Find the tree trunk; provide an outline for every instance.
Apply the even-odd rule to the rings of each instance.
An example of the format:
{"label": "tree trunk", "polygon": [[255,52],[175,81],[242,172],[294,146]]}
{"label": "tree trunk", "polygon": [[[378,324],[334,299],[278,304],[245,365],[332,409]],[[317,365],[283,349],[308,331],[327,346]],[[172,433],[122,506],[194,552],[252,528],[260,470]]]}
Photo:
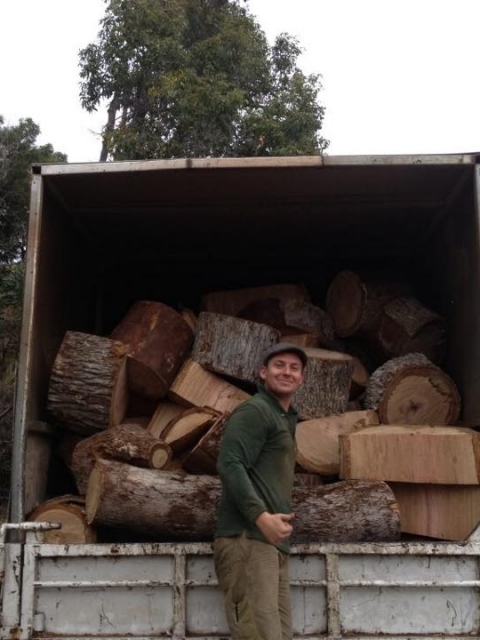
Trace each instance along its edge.
{"label": "tree trunk", "polygon": [[359,430],[371,425],[379,425],[378,416],[375,411],[353,411],[339,415],[329,416],[299,423],[296,428],[297,462],[304,470],[323,475],[338,475],[340,471],[340,451],[339,436]]}
{"label": "tree trunk", "polygon": [[187,360],[179,372],[172,385],[169,392],[170,399],[187,407],[209,407],[221,413],[231,412],[237,405],[251,397],[250,395],[206,370],[199,364],[191,360]]}
{"label": "tree trunk", "polygon": [[193,339],[193,334],[188,324],[179,313],[164,304],[157,302],[140,301],[133,305],[126,315],[112,333],[112,338],[120,340],[128,346],[128,374],[129,386],[139,395],[151,398],[160,398],[165,395],[177,372],[189,352]]}
{"label": "tree trunk", "polygon": [[280,334],[277,330],[265,325],[238,318],[217,314],[202,312],[199,317],[196,336],[191,358],[215,373],[225,375],[241,381],[255,383],[258,379],[258,373],[264,352],[279,341]]}
{"label": "tree trunk", "polygon": [[43,541],[47,544],[84,544],[96,542],[96,533],[94,528],[88,524],[85,511],[85,499],[79,496],[65,495],[47,501],[38,506],[29,517],[29,521],[34,522],[57,522],[61,524],[61,528],[56,530],[46,531],[43,535]]}
{"label": "tree trunk", "polygon": [[[88,522],[116,527],[129,528],[133,531],[171,540],[185,540],[200,541],[212,539],[216,520],[216,512],[220,495],[220,479],[207,475],[190,475],[141,469],[113,461],[98,460],[91,475],[86,500]],[[293,540],[297,542],[345,541],[386,541],[398,539],[399,530],[399,517],[392,491],[383,483],[353,482],[343,482],[323,487],[294,487],[293,499],[295,518]]]}
{"label": "tree trunk", "polygon": [[48,396],[48,410],[63,427],[85,434],[91,434],[121,422],[125,414],[128,400],[126,377],[126,347],[120,342],[106,338],[70,331],[66,334],[55,359],[51,375]]}
{"label": "tree trunk", "polygon": [[469,428],[440,426],[433,427],[429,426],[380,425],[375,427],[369,427],[357,432],[340,436],[341,477],[347,479],[383,480],[387,481],[438,484],[480,484],[480,434]]}
{"label": "tree trunk", "polygon": [[72,456],[71,467],[80,494],[86,494],[89,476],[97,458],[109,459],[126,462],[132,465],[144,468],[161,469],[167,467],[172,457],[172,452],[169,446],[148,434],[141,426],[134,424],[123,424],[82,440],[75,448]]}
{"label": "tree trunk", "polygon": [[308,363],[305,371],[304,382],[295,395],[294,402],[302,419],[311,419],[345,412],[348,404],[353,368],[353,361],[351,357],[345,354],[326,350],[305,348],[308,359]]}
{"label": "tree trunk", "polygon": [[212,292],[207,294],[202,297],[202,310],[214,313],[235,316],[243,309],[252,302],[266,298],[276,298],[280,300],[299,300],[309,302],[310,300],[309,294],[303,285],[296,285],[287,284],[283,285],[275,285],[216,292]]}
{"label": "tree trunk", "polygon": [[99,161],[102,162],[106,162],[108,158],[108,153],[109,153],[107,140],[110,134],[114,131],[115,127],[116,113],[119,108],[119,101],[116,95],[114,95],[108,109],[107,116],[107,123],[104,131],[102,135],[102,146]]}
{"label": "tree trunk", "polygon": [[361,274],[346,270],[337,274],[330,285],[327,294],[326,308],[333,321],[336,334],[341,337],[347,337],[368,331],[375,325],[384,306],[391,300],[400,296],[408,294],[410,287],[404,283],[386,279],[373,275]]}
{"label": "tree trunk", "polygon": [[183,468],[188,472],[192,474],[208,474],[215,475],[217,472],[217,462],[222,438],[225,430],[226,416],[221,416],[210,428],[186,457],[183,462]]}
{"label": "tree trunk", "polygon": [[374,372],[370,378],[365,397],[364,406],[378,411],[380,422],[384,424],[426,425],[430,424],[445,425],[453,424],[459,419],[461,401],[455,384],[443,371],[434,365],[423,354],[409,354],[404,356],[390,360]]}

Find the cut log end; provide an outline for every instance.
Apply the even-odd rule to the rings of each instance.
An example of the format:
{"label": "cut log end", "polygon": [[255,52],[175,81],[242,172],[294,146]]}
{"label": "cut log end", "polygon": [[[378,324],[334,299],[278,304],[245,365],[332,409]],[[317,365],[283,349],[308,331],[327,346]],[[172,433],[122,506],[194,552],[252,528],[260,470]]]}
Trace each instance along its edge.
{"label": "cut log end", "polygon": [[150,467],[153,469],[157,469],[159,470],[167,468],[172,458],[172,450],[167,444],[163,443],[159,443],[152,448],[152,452],[150,456]]}
{"label": "cut log end", "polygon": [[362,311],[365,306],[365,302],[366,292],[358,275],[351,271],[346,270],[341,272],[334,278],[328,290],[327,295],[326,308],[333,321],[336,334],[341,337],[347,337],[355,334],[360,326],[362,318]]}

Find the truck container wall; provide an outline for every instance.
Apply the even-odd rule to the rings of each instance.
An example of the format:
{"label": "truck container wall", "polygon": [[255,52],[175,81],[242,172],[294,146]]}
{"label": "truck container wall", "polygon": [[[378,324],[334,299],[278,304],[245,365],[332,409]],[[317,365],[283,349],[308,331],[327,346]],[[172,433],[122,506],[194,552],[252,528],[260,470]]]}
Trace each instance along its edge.
{"label": "truck container wall", "polygon": [[[184,160],[75,165],[45,165],[34,169],[27,254],[25,302],[16,404],[12,484],[12,521],[18,525],[38,502],[64,491],[67,482],[52,454],[56,437],[45,410],[49,376],[55,354],[67,329],[107,335],[134,301],[148,299],[198,309],[202,292],[266,284],[304,282],[316,302],[322,305],[328,284],[337,271],[344,268],[370,268],[399,271],[418,288],[419,297],[447,319],[449,331],[448,351],[444,368],[456,381],[463,399],[462,424],[476,426],[480,421],[479,366],[480,353],[479,316],[480,312],[478,194],[479,171],[474,154],[440,156],[408,156]],[[28,532],[26,542],[9,541],[1,546],[0,559],[4,565],[2,637],[39,638],[131,637],[219,638],[227,632],[209,544],[146,543],[56,546],[42,544]],[[310,638],[470,638],[480,636],[479,542],[453,544],[415,541],[396,544],[311,544],[293,548],[292,589],[296,638]]]}

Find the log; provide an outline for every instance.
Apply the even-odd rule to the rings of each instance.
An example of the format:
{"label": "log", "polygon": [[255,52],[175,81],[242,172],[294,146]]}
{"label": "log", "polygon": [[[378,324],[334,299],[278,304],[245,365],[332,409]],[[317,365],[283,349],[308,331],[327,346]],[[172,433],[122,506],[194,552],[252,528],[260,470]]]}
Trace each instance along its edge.
{"label": "log", "polygon": [[195,445],[198,441],[209,429],[221,415],[219,412],[207,407],[200,407],[185,410],[181,413],[173,418],[166,426],[160,435],[161,439],[170,446],[175,455],[177,455]]}
{"label": "log", "polygon": [[303,285],[293,284],[287,284],[283,285],[274,285],[240,289],[227,291],[212,292],[208,293],[202,297],[202,311],[235,316],[248,305],[257,300],[267,298],[275,298],[281,300],[297,300],[309,302],[310,300],[309,294]]}
{"label": "log", "polygon": [[262,360],[263,354],[273,345],[279,341],[280,332],[266,325],[224,315],[202,312],[199,317],[195,341],[192,352],[192,359],[215,373],[228,376],[238,380],[255,384],[258,379],[258,373]]}
{"label": "log", "polygon": [[287,329],[285,319],[284,313],[282,309],[280,298],[269,297],[254,300],[248,304],[235,315],[242,319],[249,320],[257,323],[264,324],[282,331]]}
{"label": "log", "polygon": [[478,485],[480,477],[480,434],[470,428],[439,426],[434,427],[428,426],[381,425],[374,427],[369,427],[357,432],[340,436],[341,477],[347,479],[380,480],[399,482],[462,485]]}
{"label": "log", "polygon": [[54,362],[49,385],[47,409],[62,426],[85,435],[91,434],[122,422],[128,403],[128,395],[126,375],[126,347],[121,342],[102,337],[76,332],[67,331]]}
{"label": "log", "polygon": [[339,436],[357,431],[368,426],[379,424],[377,412],[371,411],[353,411],[342,414],[310,420],[298,423],[296,430],[297,462],[304,470],[323,475],[338,475],[340,471],[340,451]]}
{"label": "log", "polygon": [[384,306],[379,318],[378,324],[372,328],[367,337],[377,352],[382,361],[415,352],[422,353],[431,361],[437,364],[443,360],[446,349],[446,323],[441,317],[412,296],[405,296],[393,300]]}
{"label": "log", "polygon": [[352,356],[353,362],[353,369],[350,388],[349,399],[354,400],[364,393],[368,385],[370,376],[366,368],[360,360],[359,358]]}
{"label": "log", "polygon": [[237,405],[251,397],[250,395],[203,368],[200,364],[192,360],[187,360],[179,372],[172,385],[168,395],[172,401],[187,407],[200,406],[212,408],[221,413],[231,412]]}
{"label": "log", "polygon": [[321,476],[314,473],[296,472],[294,478],[294,487],[302,487],[304,488],[322,486],[323,484],[323,480]]}
{"label": "log", "polygon": [[[90,523],[130,529],[136,532],[163,539],[199,541],[212,540],[220,494],[220,479],[207,475],[189,475],[143,469],[112,461],[98,460],[91,474],[86,499],[87,518]],[[385,483],[344,482],[324,487],[294,487],[293,502],[296,515],[293,540],[299,542],[342,541],[384,541],[397,539],[399,531],[399,518],[392,492]]]}
{"label": "log", "polygon": [[172,419],[182,413],[186,408],[167,399],[163,399],[157,406],[156,410],[147,426],[147,431],[155,438],[159,439],[163,430]]}
{"label": "log", "polygon": [[196,314],[191,309],[187,308],[183,308],[180,313],[189,326],[192,331],[193,335],[195,335],[196,331],[197,322],[198,320]]}
{"label": "log", "polygon": [[89,476],[97,458],[109,459],[126,462],[138,467],[156,469],[163,469],[167,467],[172,457],[172,452],[169,446],[148,434],[141,426],[134,424],[123,424],[94,435],[81,441],[74,449],[71,462],[71,468],[80,494],[86,494]]}
{"label": "log", "polygon": [[318,335],[311,333],[292,333],[293,329],[287,328],[284,333],[281,333],[280,342],[286,342],[298,346],[302,348],[317,348],[319,345]]}
{"label": "log", "polygon": [[454,486],[422,484],[388,483],[394,494],[400,511],[401,526],[402,532],[445,540],[460,541],[466,540],[474,530],[480,521],[480,486]]}
{"label": "log", "polygon": [[306,420],[345,412],[349,397],[353,366],[353,361],[351,357],[342,353],[327,350],[306,348],[305,351],[308,357],[308,362],[305,371],[304,382],[295,395],[294,401],[301,418]]}
{"label": "log", "polygon": [[91,474],[86,499],[87,522],[123,528],[154,537],[165,537],[171,540],[194,541],[212,540],[220,494],[220,482],[218,478],[202,475],[190,476],[183,473],[142,469],[114,461],[98,460]]}
{"label": "log", "polygon": [[159,302],[141,301],[133,305],[119,324],[112,332],[112,338],[119,340],[128,346],[128,375],[129,385],[132,390],[142,396],[158,399],[165,395],[178,370],[190,351],[193,340],[193,332],[180,313]]}
{"label": "log", "polygon": [[295,517],[292,542],[308,544],[323,542],[385,542],[398,540],[400,536],[400,520],[398,508],[393,493],[386,483],[380,482],[349,481],[314,487],[294,487],[293,500]]}
{"label": "log", "polygon": [[62,528],[43,532],[43,542],[47,544],[82,544],[95,543],[97,539],[95,528],[91,526],[87,522],[85,507],[85,500],[79,496],[70,495],[66,495],[48,500],[37,507],[30,515],[29,521],[34,522],[59,522]]}
{"label": "log", "polygon": [[335,331],[338,336],[343,337],[351,336],[368,331],[375,325],[383,308],[390,300],[409,293],[411,288],[405,283],[368,274],[361,274],[345,269],[336,275],[329,287],[326,300],[326,309],[333,321]]}
{"label": "log", "polygon": [[375,371],[370,378],[364,401],[365,408],[377,410],[381,424],[416,424],[447,425],[456,423],[460,415],[461,401],[456,385],[447,374],[433,364],[422,354],[409,354],[404,356],[390,360]]}
{"label": "log", "polygon": [[317,335],[319,345],[328,348],[333,348],[336,344],[333,322],[328,313],[319,307],[305,301],[295,300],[285,300],[282,304],[282,308],[284,315],[286,325],[292,327]]}
{"label": "log", "polygon": [[217,472],[217,462],[222,438],[225,430],[226,416],[223,415],[218,418],[183,461],[183,469],[189,473],[194,474],[206,474],[215,475]]}

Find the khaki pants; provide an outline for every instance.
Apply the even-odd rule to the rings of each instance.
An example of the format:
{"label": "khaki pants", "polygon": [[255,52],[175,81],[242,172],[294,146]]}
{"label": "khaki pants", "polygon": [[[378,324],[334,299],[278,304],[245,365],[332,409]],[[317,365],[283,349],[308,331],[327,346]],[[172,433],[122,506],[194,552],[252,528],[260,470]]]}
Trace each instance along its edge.
{"label": "khaki pants", "polygon": [[219,584],[225,594],[225,607],[232,640],[291,640],[292,636],[288,567],[288,555],[279,551],[272,545],[247,538],[244,532],[241,536],[215,539],[214,548],[215,567]]}

